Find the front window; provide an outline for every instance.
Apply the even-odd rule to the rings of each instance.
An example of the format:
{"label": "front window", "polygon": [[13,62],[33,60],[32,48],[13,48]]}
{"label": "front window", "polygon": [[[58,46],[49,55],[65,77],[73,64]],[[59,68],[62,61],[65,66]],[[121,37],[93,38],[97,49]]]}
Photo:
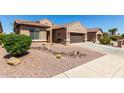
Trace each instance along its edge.
{"label": "front window", "polygon": [[39,35],[40,31],[36,30],[30,30],[30,35],[33,40],[38,39],[39,39]]}

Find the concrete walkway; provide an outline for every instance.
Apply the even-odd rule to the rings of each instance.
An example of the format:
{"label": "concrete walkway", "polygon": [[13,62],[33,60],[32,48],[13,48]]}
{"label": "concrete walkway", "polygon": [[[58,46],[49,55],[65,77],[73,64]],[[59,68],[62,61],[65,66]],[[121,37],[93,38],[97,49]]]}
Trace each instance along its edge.
{"label": "concrete walkway", "polygon": [[80,43],[76,44],[71,44],[74,46],[84,47],[90,49],[104,53],[106,53],[106,55],[104,56],[87,63],[70,70],[62,73],[58,75],[53,77],[54,78],[117,78],[115,77],[120,78],[124,77],[124,49],[120,48],[116,48],[114,47],[101,45],[97,44],[89,43]]}

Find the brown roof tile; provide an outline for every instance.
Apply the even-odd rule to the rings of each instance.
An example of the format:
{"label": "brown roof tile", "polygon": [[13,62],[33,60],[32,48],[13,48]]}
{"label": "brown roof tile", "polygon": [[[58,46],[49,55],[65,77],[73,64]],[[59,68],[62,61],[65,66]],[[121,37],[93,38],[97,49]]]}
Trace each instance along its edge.
{"label": "brown roof tile", "polygon": [[65,28],[65,27],[57,25],[52,25],[52,29],[55,29],[53,30],[58,29]]}
{"label": "brown roof tile", "polygon": [[34,21],[29,21],[17,19],[16,21],[15,19],[15,23],[25,25],[40,26],[43,27],[50,27],[48,25],[42,24],[38,22]]}
{"label": "brown roof tile", "polygon": [[62,25],[65,27],[66,27],[70,26],[76,23],[81,23],[78,21],[70,23],[67,24]]}
{"label": "brown roof tile", "polygon": [[87,32],[96,32],[101,31],[102,33],[102,29],[98,28],[91,28],[87,29]]}

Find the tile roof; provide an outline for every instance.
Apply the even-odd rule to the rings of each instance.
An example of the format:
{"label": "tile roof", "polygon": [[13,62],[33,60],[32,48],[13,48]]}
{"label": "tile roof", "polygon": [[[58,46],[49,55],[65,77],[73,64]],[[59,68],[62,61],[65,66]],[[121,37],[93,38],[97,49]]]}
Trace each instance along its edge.
{"label": "tile roof", "polygon": [[102,31],[102,29],[98,28],[89,28],[88,30],[87,28],[87,32],[95,32]]}
{"label": "tile roof", "polygon": [[75,22],[74,22],[62,25],[65,27],[68,27],[76,23],[80,23],[81,22],[77,21]]}
{"label": "tile roof", "polygon": [[53,30],[58,29],[65,28],[65,27],[57,25],[52,25],[52,29],[55,29]]}
{"label": "tile roof", "polygon": [[[38,26],[49,27],[51,27],[47,25],[39,22],[40,21],[36,21],[32,22],[34,21],[29,21],[17,19],[18,20],[15,20],[16,25],[17,24],[29,25]],[[66,28],[63,26],[53,24],[52,27],[52,29],[55,29],[53,30],[57,29]]]}
{"label": "tile roof", "polygon": [[26,25],[38,26],[45,27],[50,27],[48,25],[44,24],[34,21],[29,21],[17,19],[16,21],[15,19],[15,23],[19,24]]}

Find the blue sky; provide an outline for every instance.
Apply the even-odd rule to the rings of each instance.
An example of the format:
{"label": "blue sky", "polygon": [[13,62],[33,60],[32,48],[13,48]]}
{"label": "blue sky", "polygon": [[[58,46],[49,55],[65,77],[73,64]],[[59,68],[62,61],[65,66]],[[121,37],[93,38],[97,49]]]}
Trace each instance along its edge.
{"label": "blue sky", "polygon": [[53,22],[53,23],[58,24],[64,24],[77,21],[80,21],[82,25],[83,25],[88,28],[93,28],[98,27],[102,28],[104,32],[107,32],[109,28],[110,29],[115,27],[118,28],[118,33],[124,33],[124,17],[122,14],[121,16],[117,15],[0,15],[0,20],[2,23],[3,29],[5,33],[9,33],[12,32],[12,28],[13,30],[11,23],[13,23],[15,19],[21,19],[26,20],[35,21],[45,18],[47,18]]}

